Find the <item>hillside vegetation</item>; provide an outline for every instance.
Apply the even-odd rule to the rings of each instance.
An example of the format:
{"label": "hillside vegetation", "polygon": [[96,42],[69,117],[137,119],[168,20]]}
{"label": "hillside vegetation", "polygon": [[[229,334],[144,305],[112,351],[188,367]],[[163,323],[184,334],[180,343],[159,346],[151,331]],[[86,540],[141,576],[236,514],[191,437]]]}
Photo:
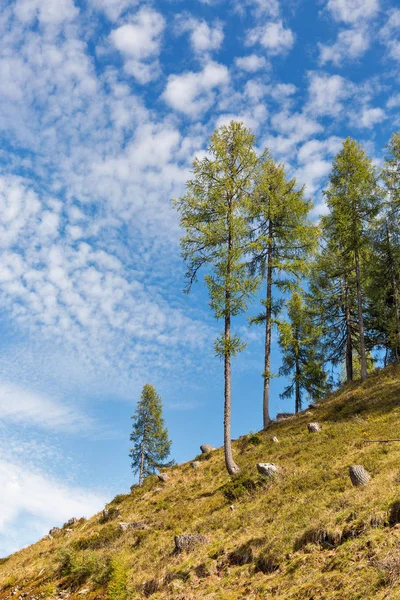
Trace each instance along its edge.
{"label": "hillside vegetation", "polygon": [[[188,600],[200,598],[232,600],[241,598],[318,599],[400,599],[400,443],[367,443],[361,440],[400,438],[400,367],[390,367],[372,375],[367,381],[348,385],[329,397],[316,408],[272,425],[267,431],[242,437],[233,443],[235,459],[243,472],[232,479],[226,474],[222,448],[196,458],[200,463],[195,469],[190,462],[168,469],[169,480],[162,484],[156,476],[147,478],[142,488],[133,487],[131,493],[118,496],[108,505],[106,515],[99,514],[86,521],[82,520],[1,561],[0,568],[0,598],[77,598],[121,600],[146,598]],[[174,536],[182,533],[201,534],[208,539],[190,552],[175,552]],[[352,487],[347,467],[362,464],[371,475],[371,481],[365,487]],[[257,462],[271,462],[281,467],[278,476],[269,480],[257,473]],[[310,434],[306,426],[309,421],[322,423],[322,432]],[[142,524],[143,529],[121,529],[119,522],[134,522]],[[271,441],[275,435],[280,443]]]}

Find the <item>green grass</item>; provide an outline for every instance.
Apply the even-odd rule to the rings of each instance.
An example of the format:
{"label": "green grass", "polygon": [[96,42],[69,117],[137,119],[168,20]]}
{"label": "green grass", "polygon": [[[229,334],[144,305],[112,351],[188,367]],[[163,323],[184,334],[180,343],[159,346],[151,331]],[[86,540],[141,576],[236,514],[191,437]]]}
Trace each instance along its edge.
{"label": "green grass", "polygon": [[[107,507],[115,509],[111,523],[103,523],[101,513],[52,539],[46,538],[0,562],[0,600],[6,597],[16,584],[30,595],[60,587],[71,590],[73,600],[82,588],[90,589],[89,599],[134,600],[149,597],[154,600],[171,599],[238,600],[242,598],[277,598],[281,600],[322,599],[331,600],[400,599],[400,444],[366,444],[362,440],[400,438],[400,368],[391,367],[372,375],[365,383],[348,385],[328,398],[310,414],[303,413],[289,420],[273,424],[269,430],[244,436],[234,443],[235,460],[242,468],[242,474],[231,479],[225,471],[222,448],[200,457],[200,468],[192,469],[190,462],[169,469],[170,480],[162,487],[155,476],[148,478],[142,488],[133,487],[131,493],[117,496]],[[188,554],[174,554],[174,534],[198,532],[211,540]],[[361,488],[353,488],[348,475],[348,465],[362,464],[372,475],[371,483]],[[280,467],[279,475],[269,481],[257,473],[256,462],[272,462]],[[145,531],[119,530],[118,521],[143,521],[149,526]],[[320,434],[308,434],[308,421],[318,421],[323,425]],[[275,435],[281,442],[271,442]]]}

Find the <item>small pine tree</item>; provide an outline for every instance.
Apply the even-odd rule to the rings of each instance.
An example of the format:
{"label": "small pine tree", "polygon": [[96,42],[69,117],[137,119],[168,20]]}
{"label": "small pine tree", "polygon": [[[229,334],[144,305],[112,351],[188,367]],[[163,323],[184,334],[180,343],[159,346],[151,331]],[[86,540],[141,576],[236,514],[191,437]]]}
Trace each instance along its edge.
{"label": "small pine tree", "polygon": [[295,291],[288,302],[288,321],[279,323],[279,342],[283,355],[283,363],[279,374],[291,378],[289,384],[281,395],[281,398],[290,398],[295,395],[295,413],[299,412],[302,408],[304,391],[309,399],[316,400],[322,397],[327,390],[327,377],[323,367],[323,356],[320,343],[321,329],[313,323],[312,316],[305,306],[301,294]]}
{"label": "small pine tree", "polygon": [[137,406],[135,413],[132,417],[133,421],[133,428],[130,436],[133,446],[130,451],[130,456],[132,460],[132,469],[135,474],[139,473],[139,485],[142,485],[145,476],[152,475],[158,470],[173,465],[174,461],[165,462],[170,453],[171,442],[168,438],[168,432],[162,414],[162,401],[155,389],[151,384],[146,384],[143,388],[140,401]]}

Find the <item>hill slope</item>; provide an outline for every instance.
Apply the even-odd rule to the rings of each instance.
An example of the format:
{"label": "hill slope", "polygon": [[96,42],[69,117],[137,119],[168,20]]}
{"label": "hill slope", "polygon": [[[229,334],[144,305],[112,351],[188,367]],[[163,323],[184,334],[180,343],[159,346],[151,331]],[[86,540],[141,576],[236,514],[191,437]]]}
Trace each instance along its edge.
{"label": "hill slope", "polygon": [[[244,473],[231,482],[224,469],[222,448],[201,457],[197,468],[188,463],[168,470],[169,480],[163,484],[155,477],[148,478],[142,488],[133,488],[132,493],[117,497],[108,505],[109,513],[73,524],[0,562],[0,600],[8,598],[68,598],[124,600],[150,597],[154,600],[168,598],[180,600],[203,599],[276,598],[283,599],[400,599],[400,512],[400,477],[400,443],[369,444],[359,440],[400,438],[400,367],[390,367],[373,375],[365,383],[346,386],[312,411],[275,424],[268,431],[244,437],[234,442],[235,456]],[[174,552],[174,536],[182,533],[201,534],[207,538],[191,552]],[[367,486],[352,487],[348,474],[348,465],[362,464],[373,477]],[[257,462],[272,462],[280,467],[279,475],[271,480],[258,475],[256,467]],[[322,432],[309,434],[307,424],[310,420],[322,423]],[[121,528],[119,522],[135,522],[142,528]],[[279,443],[271,441],[277,435]]]}

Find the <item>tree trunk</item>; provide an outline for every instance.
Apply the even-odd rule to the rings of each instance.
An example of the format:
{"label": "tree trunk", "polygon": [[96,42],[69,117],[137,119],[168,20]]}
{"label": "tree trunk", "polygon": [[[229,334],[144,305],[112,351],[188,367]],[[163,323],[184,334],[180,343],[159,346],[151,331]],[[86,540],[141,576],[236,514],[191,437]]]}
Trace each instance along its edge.
{"label": "tree trunk", "polygon": [[[225,463],[229,474],[232,475],[240,472],[239,466],[235,464],[232,453],[231,438],[231,361],[230,352],[226,350],[224,360],[225,393],[224,408],[224,443]],[[225,315],[225,342],[229,343],[230,339],[230,315]]]}
{"label": "tree trunk", "polygon": [[346,281],[345,284],[345,311],[346,333],[346,373],[347,383],[353,381],[353,349],[351,331],[351,317],[349,295],[349,291],[348,286]]}
{"label": "tree trunk", "polygon": [[[300,369],[298,351],[299,353],[299,348],[297,348],[296,356],[295,373],[295,413],[297,414],[301,409],[301,402],[300,381]],[[298,342],[298,333],[296,330],[297,344]]]}
{"label": "tree trunk", "polygon": [[[269,413],[269,401],[270,379],[271,347],[271,343],[272,325],[271,321],[272,313],[272,243],[270,242],[268,246],[267,255],[267,271],[266,294],[266,323],[265,346],[264,380],[263,393],[263,429],[266,430],[271,421]],[[272,236],[272,227],[270,223],[269,230],[269,235]]]}
{"label": "tree trunk", "polygon": [[399,362],[400,340],[400,318],[399,307],[398,286],[391,247],[389,229],[387,221],[386,222],[386,238],[390,270],[392,279],[393,297],[394,304],[395,310],[396,332],[396,345],[395,350],[396,358],[396,362]]}
{"label": "tree trunk", "polygon": [[142,486],[144,477],[143,478],[144,472],[144,457],[145,459],[144,453],[145,449],[144,444],[144,439],[142,443],[141,454],[141,458],[139,476],[139,486]]}
{"label": "tree trunk", "polygon": [[361,366],[361,377],[362,381],[366,380],[367,376],[367,366],[364,333],[363,313],[362,306],[362,300],[361,277],[359,259],[358,249],[356,248],[354,252],[355,263],[357,296],[358,316],[359,343]]}
{"label": "tree trunk", "polygon": [[231,353],[230,349],[231,331],[231,297],[230,288],[231,266],[232,244],[231,216],[229,211],[227,218],[228,232],[228,246],[227,269],[225,297],[225,322],[224,339],[225,343],[224,362],[224,448],[225,462],[228,473],[231,475],[239,473],[240,469],[234,461],[232,453],[231,436]]}

